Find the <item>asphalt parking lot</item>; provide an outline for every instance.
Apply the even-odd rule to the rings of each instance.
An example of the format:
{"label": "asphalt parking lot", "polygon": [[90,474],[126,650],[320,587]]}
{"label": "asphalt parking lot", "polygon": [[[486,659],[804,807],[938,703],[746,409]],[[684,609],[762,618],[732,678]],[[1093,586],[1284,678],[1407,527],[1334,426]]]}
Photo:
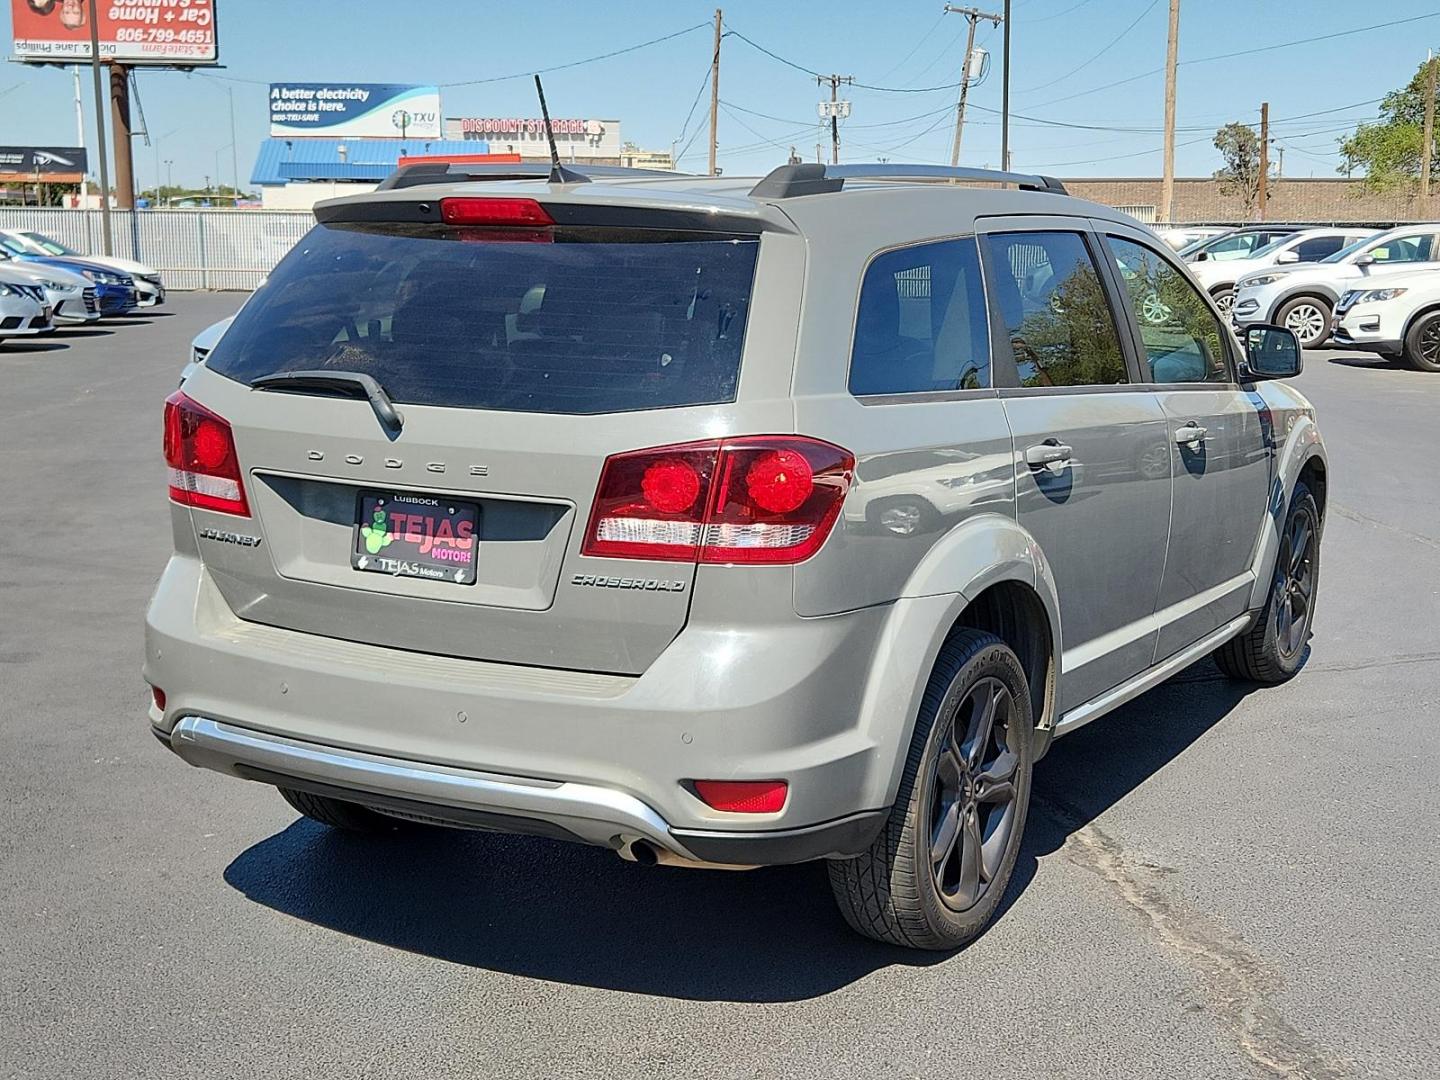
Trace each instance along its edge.
{"label": "asphalt parking lot", "polygon": [[955,956],[912,955],[857,939],[840,922],[818,865],[731,874],[634,867],[605,852],[534,839],[428,832],[374,842],[339,835],[298,819],[272,790],[189,769],[149,736],[140,671],[142,611],[170,547],[159,417],[195,332],[239,306],[238,294],[179,294],[159,314],[0,347],[0,951],[0,1077],[658,1077],[1007,1076],[1045,1078],[1432,1077],[1440,1074],[1440,785],[1440,478],[1433,459],[1440,380],[1356,354],[1312,353],[1297,385],[1317,404],[1331,459],[1331,495],[1312,657],[1293,683],[1265,692],[1227,682],[1203,664],[1058,744],[1037,770],[1038,799],[1007,906],[989,933]]}

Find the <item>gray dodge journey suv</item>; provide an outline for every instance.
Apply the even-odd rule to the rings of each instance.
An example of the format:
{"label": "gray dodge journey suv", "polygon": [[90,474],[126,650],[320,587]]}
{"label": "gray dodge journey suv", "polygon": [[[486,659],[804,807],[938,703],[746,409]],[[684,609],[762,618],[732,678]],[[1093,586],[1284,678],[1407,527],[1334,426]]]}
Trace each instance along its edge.
{"label": "gray dodge journey suv", "polygon": [[905,946],[949,949],[979,934],[999,904],[1022,840],[1034,762],[1050,744],[1210,653],[1230,676],[1278,684],[1302,665],[1315,601],[1328,467],[1311,405],[1277,378],[1299,373],[1299,347],[1286,329],[1252,327],[1243,349],[1167,246],[1123,214],[1070,197],[1050,178],[915,166],[785,166],[759,181],[596,169],[587,174],[433,164],[402,169],[375,193],[320,203],[315,228],[290,252],[164,409],[175,549],[148,610],[146,662],[154,734],[186,762],[276,787],[297,811],[333,827],[374,831],[421,823],[549,836],[607,847],[638,864],[739,867],[824,859],[844,918],[860,933]]}

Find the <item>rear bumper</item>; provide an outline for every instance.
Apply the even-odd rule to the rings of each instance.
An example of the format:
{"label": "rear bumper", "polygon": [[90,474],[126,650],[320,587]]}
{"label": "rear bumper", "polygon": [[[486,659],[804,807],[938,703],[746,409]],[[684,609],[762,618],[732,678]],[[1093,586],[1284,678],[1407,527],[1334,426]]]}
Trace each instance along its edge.
{"label": "rear bumper", "polygon": [[883,818],[883,810],[809,828],[739,834],[717,830],[676,830],[645,802],[621,791],[584,783],[547,781],[427,764],[311,744],[194,716],[182,717],[162,740],[189,764],[244,778],[349,799],[381,810],[456,826],[544,836],[621,849],[641,839],[683,858],[735,865],[804,861],[838,851],[836,844],[868,843]]}
{"label": "rear bumper", "polygon": [[[868,846],[888,813],[889,789],[909,730],[906,695],[874,693],[871,671],[901,662],[881,648],[888,622],[907,604],[939,604],[928,599],[750,629],[689,627],[641,676],[617,676],[461,660],[326,638],[238,620],[196,559],[181,555],[171,559],[147,614],[146,680],[165,691],[167,710],[150,712],[155,733],[189,763],[244,778],[329,793],[363,803],[398,799],[400,812],[499,831],[536,832],[616,848],[641,838],[687,859],[753,865],[857,854]],[[694,795],[688,780],[709,779],[787,779],[790,796],[780,813],[756,815],[716,812]],[[868,699],[880,701],[887,718],[882,728],[863,712]]]}

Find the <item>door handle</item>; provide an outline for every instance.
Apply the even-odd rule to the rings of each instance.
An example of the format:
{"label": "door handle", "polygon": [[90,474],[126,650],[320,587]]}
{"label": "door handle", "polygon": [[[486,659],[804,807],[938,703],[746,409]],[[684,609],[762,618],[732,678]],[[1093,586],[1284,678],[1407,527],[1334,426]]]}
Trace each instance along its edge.
{"label": "door handle", "polygon": [[1025,451],[1025,458],[1028,465],[1033,468],[1040,468],[1052,464],[1069,462],[1073,454],[1073,447],[1056,442],[1045,442],[1029,448]]}
{"label": "door handle", "polygon": [[1190,423],[1174,431],[1174,441],[1178,444],[1192,446],[1203,442],[1208,429],[1191,421]]}

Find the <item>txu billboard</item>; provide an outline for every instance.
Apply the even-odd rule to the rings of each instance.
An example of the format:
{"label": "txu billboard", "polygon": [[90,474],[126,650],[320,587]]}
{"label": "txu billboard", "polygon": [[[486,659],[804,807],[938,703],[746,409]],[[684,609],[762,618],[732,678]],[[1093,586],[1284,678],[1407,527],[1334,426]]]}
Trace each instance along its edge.
{"label": "txu billboard", "polygon": [[270,134],[277,137],[314,136],[347,137],[410,137],[426,139],[441,137],[441,110],[439,88],[434,86],[354,83],[282,83],[270,85]]}

